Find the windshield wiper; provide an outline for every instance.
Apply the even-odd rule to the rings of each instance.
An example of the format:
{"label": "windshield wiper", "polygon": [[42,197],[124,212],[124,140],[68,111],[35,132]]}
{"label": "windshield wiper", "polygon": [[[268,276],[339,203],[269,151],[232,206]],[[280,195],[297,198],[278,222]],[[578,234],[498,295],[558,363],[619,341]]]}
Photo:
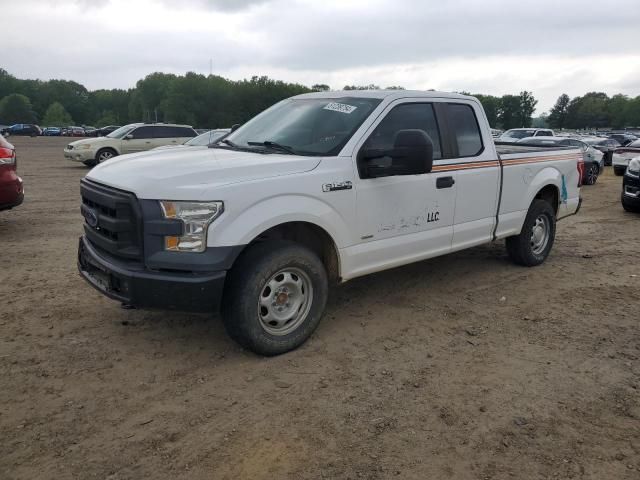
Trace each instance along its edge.
{"label": "windshield wiper", "polygon": [[263,146],[269,148],[273,150],[277,150],[293,155],[299,155],[295,150],[288,146],[282,145],[276,142],[270,141],[257,142],[253,141],[250,141],[246,144],[253,146]]}

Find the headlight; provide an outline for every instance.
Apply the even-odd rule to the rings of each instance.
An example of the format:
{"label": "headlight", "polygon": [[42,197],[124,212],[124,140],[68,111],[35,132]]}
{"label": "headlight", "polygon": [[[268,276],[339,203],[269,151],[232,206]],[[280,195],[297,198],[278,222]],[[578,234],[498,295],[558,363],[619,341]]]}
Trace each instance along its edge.
{"label": "headlight", "polygon": [[628,173],[635,176],[639,176],[640,174],[640,159],[638,158],[634,158],[629,162],[628,169]]}
{"label": "headlight", "polygon": [[223,213],[224,205],[222,201],[206,202],[168,201],[160,201],[164,217],[168,219],[180,219],[184,224],[184,234],[181,236],[165,236],[165,250],[172,251],[203,252],[206,248],[206,241],[208,225]]}

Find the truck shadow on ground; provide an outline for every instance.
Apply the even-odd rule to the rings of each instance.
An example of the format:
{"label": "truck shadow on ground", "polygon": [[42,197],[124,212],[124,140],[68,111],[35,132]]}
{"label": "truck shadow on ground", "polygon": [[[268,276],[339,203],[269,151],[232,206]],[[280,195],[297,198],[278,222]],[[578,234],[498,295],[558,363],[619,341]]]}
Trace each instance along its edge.
{"label": "truck shadow on ground", "polygon": [[[463,295],[465,291],[480,287],[492,287],[486,281],[486,270],[493,270],[495,283],[509,281],[508,277],[524,275],[528,270],[511,264],[505,254],[503,241],[495,244],[482,246],[355,279],[345,284],[332,288],[325,315],[309,343],[316,345],[330,342],[333,335],[349,322],[358,323],[357,317],[369,314],[382,304],[392,305],[400,308],[428,305],[451,294]],[[239,355],[246,358],[261,358],[237,346],[227,335],[219,315],[199,314],[159,311],[125,310],[111,304],[109,319],[112,325],[126,330],[126,342],[149,342],[153,344],[162,344],[166,355],[181,355],[189,352],[206,350],[210,355]],[[389,336],[398,326],[389,323]],[[464,278],[464,285],[461,289],[460,278]],[[143,344],[136,348],[145,348]]]}

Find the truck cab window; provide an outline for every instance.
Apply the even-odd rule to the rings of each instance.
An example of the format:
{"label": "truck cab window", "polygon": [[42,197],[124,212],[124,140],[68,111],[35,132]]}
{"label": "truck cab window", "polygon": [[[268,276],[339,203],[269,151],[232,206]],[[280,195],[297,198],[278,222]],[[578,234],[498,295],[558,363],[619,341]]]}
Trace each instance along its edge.
{"label": "truck cab window", "polygon": [[470,105],[462,104],[449,104],[449,123],[457,143],[459,157],[468,157],[478,155],[483,150],[483,146],[478,123],[473,109]]}
{"label": "truck cab window", "polygon": [[389,150],[393,148],[396,135],[399,130],[416,129],[423,130],[433,142],[433,160],[442,159],[440,135],[432,103],[412,103],[410,104],[403,104],[393,108],[375,129],[371,135],[364,144],[363,148],[367,148],[385,150]]}

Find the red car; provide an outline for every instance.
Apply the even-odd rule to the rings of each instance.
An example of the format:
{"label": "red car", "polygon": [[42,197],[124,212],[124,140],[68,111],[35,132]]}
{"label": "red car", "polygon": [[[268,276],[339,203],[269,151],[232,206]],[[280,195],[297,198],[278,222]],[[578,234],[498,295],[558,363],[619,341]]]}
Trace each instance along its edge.
{"label": "red car", "polygon": [[22,180],[17,174],[16,154],[13,145],[9,143],[0,134],[0,211],[10,209],[21,204],[24,198],[23,184]]}

